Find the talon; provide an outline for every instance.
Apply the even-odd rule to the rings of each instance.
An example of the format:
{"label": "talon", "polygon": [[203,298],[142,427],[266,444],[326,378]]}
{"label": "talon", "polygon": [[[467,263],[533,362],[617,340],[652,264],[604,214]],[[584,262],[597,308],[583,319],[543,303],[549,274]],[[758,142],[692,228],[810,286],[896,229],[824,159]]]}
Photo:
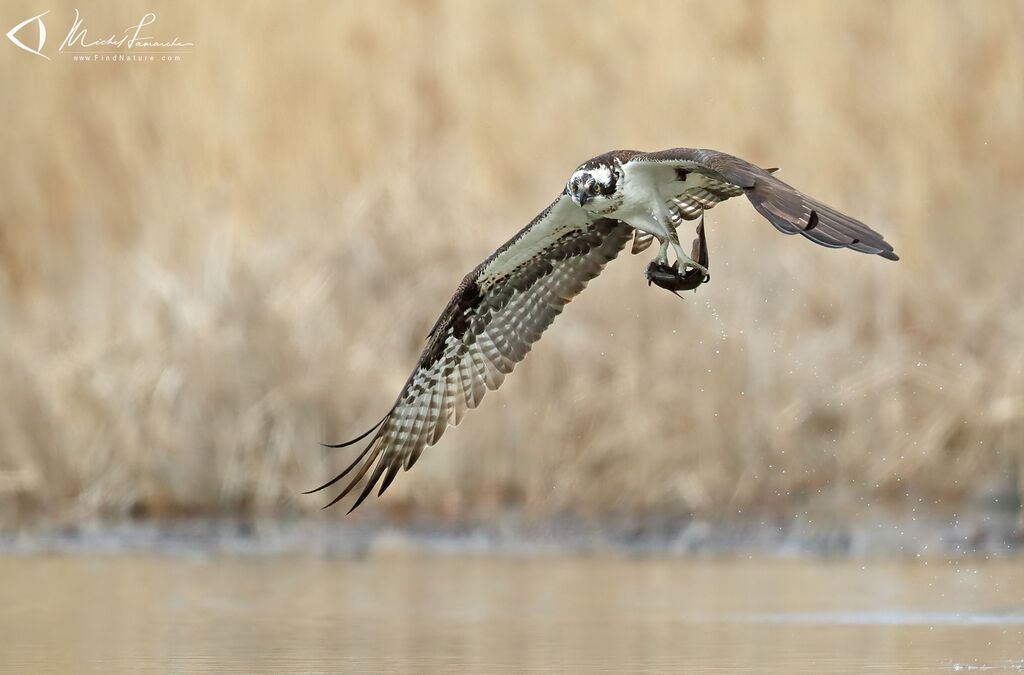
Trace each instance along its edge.
{"label": "talon", "polygon": [[694,270],[700,271],[703,276],[709,276],[707,267],[693,260],[689,260],[687,261],[677,261],[674,267],[682,274],[687,274]]}
{"label": "talon", "polygon": [[668,265],[665,261],[659,260],[660,256],[650,263],[645,271],[649,286],[653,283],[672,292],[677,295],[679,290],[694,290],[700,285],[709,281],[710,277],[707,266],[709,261],[702,219],[696,230],[697,236],[692,245],[692,257],[688,256],[677,246],[677,260],[675,265]]}

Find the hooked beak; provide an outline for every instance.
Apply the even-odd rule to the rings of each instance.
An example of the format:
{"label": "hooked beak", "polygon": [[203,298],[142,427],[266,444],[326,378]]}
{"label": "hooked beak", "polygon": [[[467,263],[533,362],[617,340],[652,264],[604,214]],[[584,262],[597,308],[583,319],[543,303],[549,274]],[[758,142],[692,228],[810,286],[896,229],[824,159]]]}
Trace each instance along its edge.
{"label": "hooked beak", "polygon": [[573,191],[572,196],[575,201],[582,207],[590,199],[590,195],[585,186],[581,185]]}

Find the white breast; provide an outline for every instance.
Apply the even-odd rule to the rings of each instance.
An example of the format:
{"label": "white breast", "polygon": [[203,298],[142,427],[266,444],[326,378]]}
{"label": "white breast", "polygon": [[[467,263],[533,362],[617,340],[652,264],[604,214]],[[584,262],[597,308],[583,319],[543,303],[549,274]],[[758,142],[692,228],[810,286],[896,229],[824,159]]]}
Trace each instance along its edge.
{"label": "white breast", "polygon": [[663,193],[662,186],[667,188],[671,182],[676,182],[675,168],[647,163],[627,163],[623,165],[622,189],[622,204],[612,216],[642,231],[662,238],[669,235],[669,230],[665,225],[669,220],[669,211],[666,203],[671,196]]}

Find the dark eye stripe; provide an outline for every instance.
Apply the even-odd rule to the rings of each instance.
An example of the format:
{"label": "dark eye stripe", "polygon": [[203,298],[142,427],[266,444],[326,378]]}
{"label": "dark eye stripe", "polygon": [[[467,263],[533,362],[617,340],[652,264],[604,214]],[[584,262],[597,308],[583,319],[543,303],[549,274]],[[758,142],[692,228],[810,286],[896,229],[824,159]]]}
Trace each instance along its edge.
{"label": "dark eye stripe", "polygon": [[619,171],[613,167],[610,172],[611,178],[608,184],[604,187],[604,191],[609,194],[613,194],[615,192],[617,181],[619,177]]}

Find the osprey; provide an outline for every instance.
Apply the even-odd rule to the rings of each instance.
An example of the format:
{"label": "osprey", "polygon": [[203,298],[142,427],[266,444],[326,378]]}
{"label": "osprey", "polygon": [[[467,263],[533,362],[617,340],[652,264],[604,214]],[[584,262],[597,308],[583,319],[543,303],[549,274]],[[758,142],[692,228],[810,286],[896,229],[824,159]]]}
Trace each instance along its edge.
{"label": "osprey", "polygon": [[[698,219],[718,202],[743,194],[772,225],[784,234],[799,234],[822,246],[851,249],[897,261],[898,257],[880,233],[789,186],[767,171],[739,158],[715,150],[681,148],[652,153],[627,150],[609,152],[590,159],[575,169],[562,193],[528,225],[465,276],[429,334],[427,345],[392,408],[374,427],[351,441],[325,447],[347,447],[376,432],[352,463],[333,479],[306,494],[324,489],[352,474],[344,488],[325,508],[339,502],[370,473],[350,512],[360,505],[379,482],[378,496],[390,485],[400,468],[408,471],[426,447],[437,443],[448,426],[458,425],[467,410],[477,407],[487,390],[496,390],[559,313],[632,239],[631,253],[638,254],[657,240],[661,247],[646,271],[648,280],[671,290],[694,289],[707,279],[707,255],[701,226],[690,257],[681,247],[676,230],[684,221]],[[669,247],[676,258],[674,265],[667,264]]]}

